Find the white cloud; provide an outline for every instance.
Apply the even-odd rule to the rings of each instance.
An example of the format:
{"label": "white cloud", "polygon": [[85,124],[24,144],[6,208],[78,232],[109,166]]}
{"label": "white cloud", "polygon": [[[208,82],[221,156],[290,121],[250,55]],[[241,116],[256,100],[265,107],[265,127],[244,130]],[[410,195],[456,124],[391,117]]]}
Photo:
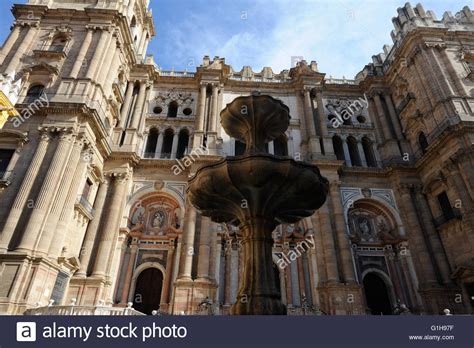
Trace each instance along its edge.
{"label": "white cloud", "polygon": [[[250,65],[254,71],[259,71],[265,66],[269,66],[276,72],[290,68],[293,56],[303,56],[307,61],[316,60],[320,71],[336,77],[351,78],[367,64],[371,61],[371,56],[380,53],[384,44],[391,44],[390,32],[393,28],[391,18],[396,15],[396,9],[403,4],[396,0],[377,1],[373,0],[350,1],[308,0],[281,0],[245,2],[245,0],[238,3],[220,2],[218,7],[208,6],[181,23],[178,23],[168,32],[162,34],[170,36],[164,38],[165,48],[164,57],[157,56],[157,60],[173,60],[178,68],[193,58],[198,66],[204,55],[225,57],[227,63],[231,64],[235,70],[239,70],[245,65]],[[457,10],[462,9],[462,4],[452,0],[448,5]],[[247,17],[244,21],[235,20],[244,10]],[[448,2],[438,0],[437,6],[442,6]],[[425,6],[425,10],[433,7]]]}

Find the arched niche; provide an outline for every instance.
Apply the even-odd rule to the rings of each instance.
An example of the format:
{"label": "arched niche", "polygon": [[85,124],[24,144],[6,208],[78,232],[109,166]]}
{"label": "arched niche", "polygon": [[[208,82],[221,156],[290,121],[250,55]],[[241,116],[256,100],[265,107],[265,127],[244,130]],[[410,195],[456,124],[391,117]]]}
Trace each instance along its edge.
{"label": "arched niche", "polygon": [[130,212],[128,218],[128,225],[133,235],[152,237],[164,237],[175,236],[182,227],[182,218],[183,214],[181,206],[177,200],[171,195],[165,192],[157,191],[143,195],[134,201],[130,208]]}
{"label": "arched niche", "polygon": [[400,241],[401,237],[397,222],[394,216],[382,204],[370,199],[360,199],[353,203],[353,205],[348,211],[348,228],[351,241],[356,244],[375,244],[380,245],[396,243]]}

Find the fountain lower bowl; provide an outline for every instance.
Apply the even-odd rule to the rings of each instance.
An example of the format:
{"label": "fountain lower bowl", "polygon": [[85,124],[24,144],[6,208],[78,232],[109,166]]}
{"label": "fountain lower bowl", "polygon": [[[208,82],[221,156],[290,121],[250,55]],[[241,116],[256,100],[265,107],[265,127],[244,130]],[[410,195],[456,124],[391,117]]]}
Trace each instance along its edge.
{"label": "fountain lower bowl", "polygon": [[296,161],[287,157],[282,157],[266,154],[252,154],[238,157],[228,157],[217,162],[201,167],[189,181],[188,196],[194,206],[204,215],[219,223],[228,222],[237,225],[256,218],[261,218],[274,222],[275,226],[282,223],[293,223],[313,214],[315,210],[324,204],[328,190],[328,180],[322,177],[318,168],[313,165]]}

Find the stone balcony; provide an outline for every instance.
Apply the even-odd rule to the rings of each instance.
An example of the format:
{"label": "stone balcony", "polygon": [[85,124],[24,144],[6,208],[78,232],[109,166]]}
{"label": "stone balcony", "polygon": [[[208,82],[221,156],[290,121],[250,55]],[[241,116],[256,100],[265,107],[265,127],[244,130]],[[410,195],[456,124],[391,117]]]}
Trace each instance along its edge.
{"label": "stone balcony", "polygon": [[141,316],[146,315],[136,310],[131,307],[131,303],[126,307],[122,307],[100,306],[102,305],[94,306],[77,306],[72,304],[63,306],[55,306],[51,305],[43,307],[39,307],[31,309],[25,311],[24,315],[41,315],[43,316],[48,315],[48,316],[52,315],[67,316],[71,315],[90,316]]}

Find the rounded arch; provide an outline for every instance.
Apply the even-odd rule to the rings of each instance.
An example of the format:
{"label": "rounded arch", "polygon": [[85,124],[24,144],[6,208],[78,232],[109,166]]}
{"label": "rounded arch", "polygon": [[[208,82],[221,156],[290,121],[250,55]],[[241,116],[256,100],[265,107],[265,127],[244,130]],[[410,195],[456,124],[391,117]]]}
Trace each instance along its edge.
{"label": "rounded arch", "polygon": [[[390,302],[390,312],[393,312],[392,311],[395,306],[397,302],[397,298],[395,290],[393,283],[391,279],[386,273],[381,270],[377,268],[371,267],[372,268],[368,268],[362,272],[361,277],[363,285],[365,280],[367,276],[371,275],[375,275],[381,279],[385,285],[387,292],[388,298]],[[364,288],[364,292],[366,291]]]}
{"label": "rounded arch", "polygon": [[185,209],[184,199],[174,191],[166,187],[162,187],[159,191],[154,185],[148,185],[133,194],[127,204],[126,208],[128,224],[131,228],[137,221],[133,221],[134,217],[139,214],[137,211],[141,207],[146,208],[147,205],[154,202],[163,202],[163,199],[170,204],[167,204],[174,208],[177,213],[176,219],[179,226],[177,229],[182,227],[182,223],[180,222],[184,221]]}
{"label": "rounded arch", "polygon": [[359,206],[360,204],[364,204],[372,207],[375,211],[379,210],[383,212],[386,216],[390,218],[400,237],[405,236],[405,230],[401,219],[399,214],[393,207],[389,205],[379,197],[375,196],[368,198],[362,196],[360,197],[355,197],[351,199],[351,204],[346,204],[344,207],[344,214],[345,218],[346,226],[349,226],[349,216],[350,210],[354,208]]}
{"label": "rounded arch", "polygon": [[26,95],[26,102],[28,103],[32,103],[39,99],[42,95],[44,93],[45,87],[43,84],[39,83],[38,84],[34,84],[31,86],[29,88]]}
{"label": "rounded arch", "polygon": [[157,144],[158,141],[159,131],[156,127],[151,127],[148,133],[148,134],[145,152],[145,157],[148,158],[154,158]]}
{"label": "rounded arch", "polygon": [[352,136],[348,136],[346,140],[348,146],[350,158],[353,167],[354,166],[362,166],[362,164],[359,152],[357,139]]}
{"label": "rounded arch", "polygon": [[344,153],[343,142],[341,138],[337,135],[335,135],[332,137],[332,141],[334,152],[338,161],[339,160],[345,161],[345,157]]}
{"label": "rounded arch", "polygon": [[288,140],[287,135],[283,134],[273,140],[274,150],[274,154],[278,156],[288,156]]}
{"label": "rounded arch", "polygon": [[[164,282],[166,278],[166,270],[159,262],[145,262],[136,268],[132,276],[130,289],[128,296],[128,302],[134,303],[134,307],[139,311],[141,311],[146,314],[151,314],[151,310],[158,310],[163,300],[163,294]],[[149,284],[141,284],[140,278],[154,270],[157,271],[147,275],[149,277],[159,277],[151,282],[147,279],[143,279]],[[143,291],[147,293],[140,294],[140,302],[137,298],[137,291]],[[152,287],[148,288],[150,284]],[[155,289],[152,289],[154,285]]]}
{"label": "rounded arch", "polygon": [[71,38],[67,35],[63,33],[57,33],[53,38],[50,45],[49,49],[50,51],[59,52],[64,52],[67,46],[70,39]]}
{"label": "rounded arch", "polygon": [[137,23],[136,18],[134,15],[131,20],[130,27],[133,28],[137,26]]}
{"label": "rounded arch", "polygon": [[418,144],[423,154],[426,153],[427,149],[429,145],[427,138],[424,132],[422,130],[418,135]]}
{"label": "rounded arch", "polygon": [[190,131],[186,128],[182,128],[179,132],[178,139],[178,144],[176,156],[177,159],[180,159],[185,156],[188,150],[189,144]]}
{"label": "rounded arch", "polygon": [[367,136],[363,136],[361,141],[363,149],[367,164],[368,167],[377,167],[377,163],[374,151],[373,142]]}
{"label": "rounded arch", "polygon": [[168,106],[168,110],[167,117],[170,118],[176,118],[177,116],[179,104],[175,101],[171,101]]}
{"label": "rounded arch", "polygon": [[167,128],[164,132],[162,149],[160,158],[171,158],[173,144],[173,140],[175,133],[175,131],[171,128]]}

